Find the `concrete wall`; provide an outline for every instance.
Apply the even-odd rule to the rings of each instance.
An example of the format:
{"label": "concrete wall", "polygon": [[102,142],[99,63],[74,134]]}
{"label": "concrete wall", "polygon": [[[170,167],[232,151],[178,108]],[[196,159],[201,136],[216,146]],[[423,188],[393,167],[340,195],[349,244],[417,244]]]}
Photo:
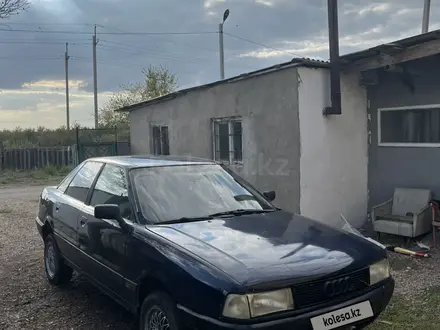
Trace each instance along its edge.
{"label": "concrete wall", "polygon": [[368,97],[370,101],[368,112],[371,117],[369,125],[371,132],[371,144],[369,150],[369,207],[373,206],[391,198],[395,187],[430,188],[433,192],[435,198],[440,198],[440,187],[438,177],[438,164],[440,164],[440,149],[431,147],[392,147],[378,146],[377,108],[419,105],[440,104],[439,82],[440,70],[437,58],[427,58],[422,60],[411,62],[409,68],[417,76],[413,76],[415,87],[414,94],[404,85],[396,73],[383,73],[379,75],[379,84],[368,88]]}
{"label": "concrete wall", "polygon": [[368,164],[367,141],[366,91],[360,87],[356,75],[346,75],[341,77],[342,98],[342,115],[326,117],[322,115],[322,109],[330,104],[330,84],[328,69],[299,68],[299,110],[301,141],[301,156],[300,160],[301,176],[300,184],[301,194],[300,208],[302,214],[330,224],[340,223],[340,216],[341,212],[355,227],[361,226],[366,219],[367,209],[367,168]]}
{"label": "concrete wall", "polygon": [[289,68],[226,84],[222,84],[206,89],[191,91],[174,99],[145,108],[132,111],[130,115],[131,131],[131,146],[133,154],[151,153],[149,124],[164,124],[169,126],[170,153],[176,155],[189,155],[207,158],[213,158],[211,117],[242,116],[243,142],[243,164],[233,168],[260,190],[276,190],[277,194],[275,204],[287,210],[299,213],[299,182],[300,178],[299,155],[299,130],[297,72],[295,68]]}

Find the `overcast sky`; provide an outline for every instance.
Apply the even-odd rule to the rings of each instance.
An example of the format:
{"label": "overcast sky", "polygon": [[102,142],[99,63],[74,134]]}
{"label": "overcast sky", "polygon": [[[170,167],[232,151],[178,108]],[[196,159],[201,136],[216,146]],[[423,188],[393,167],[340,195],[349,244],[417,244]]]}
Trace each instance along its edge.
{"label": "overcast sky", "polygon": [[[43,126],[54,128],[65,124],[64,61],[65,42],[69,42],[71,123],[78,122],[83,125],[93,125],[92,31],[96,23],[99,42],[97,51],[99,102],[101,106],[111,93],[118,90],[120,85],[141,80],[141,69],[150,65],[164,65],[176,74],[180,89],[219,80],[218,40],[218,25],[225,9],[230,9],[230,15],[225,24],[225,72],[228,77],[287,61],[294,57],[309,57],[328,60],[327,0],[33,0],[28,11],[7,20],[0,21],[0,128],[31,127]],[[342,54],[351,52],[420,33],[424,0],[339,0],[340,45]],[[432,1],[430,30],[440,28],[440,1]]]}

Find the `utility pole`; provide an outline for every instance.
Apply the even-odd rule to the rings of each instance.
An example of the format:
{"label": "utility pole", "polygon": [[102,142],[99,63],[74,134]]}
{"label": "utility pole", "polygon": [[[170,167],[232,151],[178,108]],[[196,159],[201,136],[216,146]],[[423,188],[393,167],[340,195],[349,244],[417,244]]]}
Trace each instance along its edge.
{"label": "utility pole", "polygon": [[223,21],[219,24],[219,42],[220,62],[220,74],[221,80],[224,80],[225,76],[224,67],[224,52],[223,33],[223,26],[225,22],[229,15],[229,9],[227,9],[224,13],[223,17]]}
{"label": "utility pole", "polygon": [[68,53],[68,43],[66,43],[65,52],[65,74],[66,102],[66,124],[67,130],[69,133],[70,129],[70,123],[69,104],[69,86],[68,67],[69,56]]}
{"label": "utility pole", "polygon": [[94,34],[92,39],[93,47],[93,70],[94,90],[94,109],[95,125],[95,129],[98,128],[98,98],[97,77],[97,63],[96,48],[98,41],[97,42],[96,29],[96,24],[94,27]]}
{"label": "utility pole", "polygon": [[423,19],[422,24],[422,34],[428,32],[429,26],[430,7],[431,1],[429,0],[425,0],[424,3]]}

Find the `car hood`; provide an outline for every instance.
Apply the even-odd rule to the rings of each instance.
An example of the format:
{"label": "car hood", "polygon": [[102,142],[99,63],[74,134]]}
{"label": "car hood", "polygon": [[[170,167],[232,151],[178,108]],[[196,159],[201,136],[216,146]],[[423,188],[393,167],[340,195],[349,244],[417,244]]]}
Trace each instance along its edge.
{"label": "car hood", "polygon": [[280,211],[266,213],[240,216],[193,222],[164,225],[148,226],[148,229],[179,246],[226,273],[243,286],[257,286],[261,283],[279,285],[279,281],[300,282],[330,275],[336,275],[363,268],[385,256],[384,250],[362,238],[327,226],[302,216]]}

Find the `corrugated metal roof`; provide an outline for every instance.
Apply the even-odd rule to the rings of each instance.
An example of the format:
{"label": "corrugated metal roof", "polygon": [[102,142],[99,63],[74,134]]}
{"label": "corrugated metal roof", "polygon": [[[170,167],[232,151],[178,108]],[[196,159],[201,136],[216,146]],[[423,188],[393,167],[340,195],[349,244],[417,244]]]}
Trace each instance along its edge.
{"label": "corrugated metal roof", "polygon": [[375,56],[391,48],[398,49],[404,49],[409,47],[418,45],[430,41],[435,40],[440,38],[440,30],[435,30],[430,32],[406,38],[389,43],[383,44],[364,50],[347,54],[340,57],[344,62],[351,62],[370,57]]}
{"label": "corrugated metal roof", "polygon": [[115,111],[130,111],[150,105],[163,102],[189,92],[192,91],[205,89],[213,87],[217,85],[230,83],[257,76],[269,73],[275,71],[287,68],[298,66],[322,68],[325,68],[329,66],[329,62],[315,59],[307,58],[295,58],[290,61],[247,73],[242,74],[237,76],[214,82],[185,89],[179,90],[175,92],[156,98],[121,108]]}

